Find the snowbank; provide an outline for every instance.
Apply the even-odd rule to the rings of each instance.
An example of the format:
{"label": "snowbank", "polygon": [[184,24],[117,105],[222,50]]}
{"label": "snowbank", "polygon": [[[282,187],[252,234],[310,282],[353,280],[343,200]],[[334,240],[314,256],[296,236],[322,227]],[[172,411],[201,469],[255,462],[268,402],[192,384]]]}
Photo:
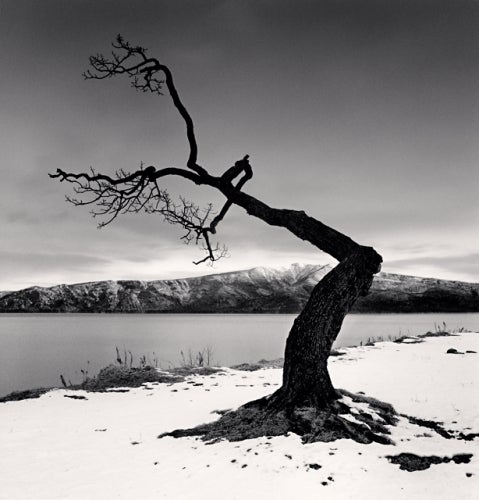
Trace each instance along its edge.
{"label": "snowbank", "polygon": [[[229,370],[206,377],[196,376],[177,384],[151,384],[122,393],[92,393],[58,390],[47,393],[38,399],[0,404],[0,499],[108,499],[112,498],[173,499],[283,499],[312,497],[326,499],[473,499],[479,496],[479,440],[445,439],[432,430],[410,423],[404,416],[391,431],[395,447],[376,444],[363,445],[349,440],[303,445],[296,435],[208,445],[193,438],[156,438],[159,434],[179,428],[189,427],[218,418],[217,410],[229,409],[270,393],[281,384],[281,370],[271,368],[253,372]],[[441,422],[445,428],[469,434],[479,432],[479,397],[477,376],[479,372],[479,334],[464,333],[459,336],[428,338],[422,343],[406,344],[385,343],[345,350],[347,355],[331,358],[330,368],[334,384],[353,392],[360,391],[394,405],[399,413]],[[407,472],[384,457],[402,452],[449,457],[461,453],[473,453],[472,461],[466,464],[442,463],[421,471]],[[477,353],[445,354],[449,348]],[[83,395],[88,399],[71,399],[71,395]]]}

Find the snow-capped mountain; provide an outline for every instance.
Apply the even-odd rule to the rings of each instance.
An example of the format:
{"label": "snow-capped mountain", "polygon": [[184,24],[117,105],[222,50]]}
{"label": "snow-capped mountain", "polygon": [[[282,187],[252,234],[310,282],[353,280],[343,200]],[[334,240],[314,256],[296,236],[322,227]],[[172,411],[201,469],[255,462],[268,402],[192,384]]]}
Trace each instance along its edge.
{"label": "snow-capped mountain", "polygon": [[[289,267],[276,269],[259,267],[247,270],[174,280],[138,281],[105,281],[67,285],[61,285],[45,288],[36,286],[0,296],[0,312],[168,312],[187,313],[194,312],[227,313],[295,313],[300,311],[315,284],[332,269],[330,265],[294,264]],[[479,284],[468,283],[383,273],[379,273],[375,278],[369,294],[359,299],[354,308],[355,312],[382,312],[479,311]]]}

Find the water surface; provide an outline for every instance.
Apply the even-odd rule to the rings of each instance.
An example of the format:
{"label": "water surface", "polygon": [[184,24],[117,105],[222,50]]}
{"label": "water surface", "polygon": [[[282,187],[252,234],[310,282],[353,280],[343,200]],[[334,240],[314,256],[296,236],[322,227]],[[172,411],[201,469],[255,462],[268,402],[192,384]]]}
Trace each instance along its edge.
{"label": "water surface", "polygon": [[[90,376],[96,374],[100,368],[114,361],[116,356],[115,348],[130,350],[136,363],[140,355],[146,355],[152,363],[156,358],[162,367],[182,364],[181,350],[187,358],[190,350],[193,356],[199,351],[209,347],[213,352],[212,356],[214,363],[228,366],[244,362],[254,362],[260,359],[272,359],[283,356],[285,340],[296,315],[238,314],[5,314],[0,314],[0,396],[12,391],[45,386],[56,386],[60,384],[59,374],[76,384],[82,380],[81,370],[88,371]],[[357,345],[371,337],[381,336],[385,339],[404,334],[418,334],[434,329],[434,323],[446,322],[450,329],[464,327],[479,332],[479,313],[466,313],[450,314],[432,313],[428,314],[376,314],[348,315],[335,345],[335,347]]]}

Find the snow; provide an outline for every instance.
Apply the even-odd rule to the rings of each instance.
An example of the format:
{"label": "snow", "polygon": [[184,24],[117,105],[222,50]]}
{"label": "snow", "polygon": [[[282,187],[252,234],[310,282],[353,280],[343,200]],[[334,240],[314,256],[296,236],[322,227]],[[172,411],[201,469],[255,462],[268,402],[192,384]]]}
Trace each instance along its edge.
{"label": "snow", "polygon": [[[364,445],[348,440],[303,445],[298,436],[266,437],[239,442],[224,442],[208,445],[194,438],[156,438],[159,434],[178,428],[188,427],[219,418],[215,410],[229,409],[272,392],[281,383],[281,370],[274,369],[246,372],[225,369],[224,373],[193,377],[177,385],[152,384],[124,393],[73,393],[85,396],[87,401],[63,397],[73,392],[64,390],[51,391],[38,399],[0,404],[0,499],[90,499],[131,498],[154,499],[281,499],[298,498],[347,499],[477,499],[479,495],[479,441],[446,440],[431,430],[411,424],[405,417],[391,431],[395,446],[375,444]],[[399,413],[442,422],[445,428],[470,433],[479,433],[479,398],[477,381],[479,354],[445,354],[448,348],[479,351],[479,334],[464,333],[459,336],[428,338],[422,343],[409,344],[379,343],[374,346],[345,349],[346,355],[331,358],[330,369],[335,385],[353,392],[362,391],[368,395],[393,404]],[[424,471],[406,472],[384,458],[402,452],[450,457],[458,453],[474,453],[470,464],[446,463],[432,466]],[[343,401],[358,411],[369,411],[367,403],[355,403],[345,396]]]}

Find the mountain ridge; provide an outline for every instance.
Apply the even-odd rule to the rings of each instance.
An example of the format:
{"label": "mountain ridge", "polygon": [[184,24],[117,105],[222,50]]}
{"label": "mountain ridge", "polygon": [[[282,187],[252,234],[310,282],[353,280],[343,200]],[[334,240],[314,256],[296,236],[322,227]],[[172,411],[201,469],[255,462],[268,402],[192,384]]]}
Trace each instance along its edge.
{"label": "mountain ridge", "polygon": [[[295,263],[288,267],[277,268],[261,267],[195,277],[163,280],[113,280],[57,285],[49,287],[35,286],[13,292],[0,293],[0,312],[88,312],[173,313],[297,313],[302,309],[316,283],[333,268],[329,265]],[[479,284],[380,272],[375,278],[369,294],[358,299],[352,312],[479,312]]]}

